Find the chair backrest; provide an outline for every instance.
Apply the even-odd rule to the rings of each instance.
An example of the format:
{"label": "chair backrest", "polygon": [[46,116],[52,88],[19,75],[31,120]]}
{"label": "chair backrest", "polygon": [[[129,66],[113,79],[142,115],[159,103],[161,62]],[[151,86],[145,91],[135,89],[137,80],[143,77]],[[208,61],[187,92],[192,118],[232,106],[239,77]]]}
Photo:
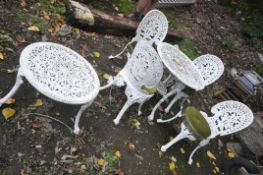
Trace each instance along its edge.
{"label": "chair backrest", "polygon": [[220,58],[214,55],[207,54],[198,57],[193,61],[196,66],[200,72],[203,77],[205,82],[205,86],[207,86],[211,84],[220,78],[224,71],[224,65]]}
{"label": "chair backrest", "polygon": [[250,109],[249,107],[242,103],[237,101],[233,101],[229,100],[231,101],[224,101],[219,103],[215,105],[211,108],[211,112],[215,115],[211,117],[209,117],[210,122],[213,121],[213,127],[218,131],[218,135],[222,136],[234,133],[246,128],[247,127],[253,122],[253,113]]}
{"label": "chair backrest", "polygon": [[125,78],[126,82],[134,87],[139,90],[142,90],[142,87],[152,88],[156,88],[160,81],[162,77],[163,73],[163,65],[159,56],[155,50],[152,46],[150,46],[148,42],[142,40],[137,43],[133,52],[131,56],[125,66],[121,72],[122,76]]}
{"label": "chair backrest", "polygon": [[140,23],[136,31],[136,35],[135,37],[137,41],[140,40],[145,40],[149,42],[151,44],[153,43],[158,44],[158,43],[163,41],[167,34],[168,30],[168,22],[166,17],[161,11],[157,10],[152,10],[150,11],[149,11]]}

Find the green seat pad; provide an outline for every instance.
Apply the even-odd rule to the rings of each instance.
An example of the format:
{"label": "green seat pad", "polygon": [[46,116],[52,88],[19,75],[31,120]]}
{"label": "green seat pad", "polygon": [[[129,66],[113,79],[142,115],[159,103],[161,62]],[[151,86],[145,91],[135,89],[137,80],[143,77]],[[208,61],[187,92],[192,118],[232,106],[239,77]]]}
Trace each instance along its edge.
{"label": "green seat pad", "polygon": [[211,130],[207,122],[200,112],[199,110],[192,106],[188,107],[187,107],[184,112],[186,120],[186,121],[190,126],[194,133],[203,138],[206,138],[210,136],[211,134]]}

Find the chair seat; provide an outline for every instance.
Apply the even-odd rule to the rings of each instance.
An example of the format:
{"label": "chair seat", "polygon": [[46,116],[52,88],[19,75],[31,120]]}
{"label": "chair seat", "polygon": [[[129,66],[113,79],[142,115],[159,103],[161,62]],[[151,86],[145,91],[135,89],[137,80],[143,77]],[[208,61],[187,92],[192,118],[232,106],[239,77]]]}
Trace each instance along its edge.
{"label": "chair seat", "polygon": [[206,138],[210,136],[211,134],[211,130],[208,123],[202,115],[199,110],[198,111],[195,107],[189,106],[191,107],[187,107],[184,112],[187,124],[189,124],[191,128],[192,131],[199,136],[203,138]]}
{"label": "chair seat", "polygon": [[91,65],[84,58],[74,51],[68,48],[58,44],[47,42],[40,42],[29,45],[25,48],[21,54],[20,59],[20,63],[23,76],[29,81],[32,86],[36,88],[39,92],[52,99],[57,101],[69,104],[84,104],[89,102],[93,100],[98,94],[100,85],[98,77],[95,71]]}

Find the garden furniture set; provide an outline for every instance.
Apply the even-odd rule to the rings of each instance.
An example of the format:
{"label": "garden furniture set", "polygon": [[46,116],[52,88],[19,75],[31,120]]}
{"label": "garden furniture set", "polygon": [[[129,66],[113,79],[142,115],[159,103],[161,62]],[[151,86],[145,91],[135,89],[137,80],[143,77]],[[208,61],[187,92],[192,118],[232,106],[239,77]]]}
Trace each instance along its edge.
{"label": "garden furniture set", "polygon": [[[221,60],[216,56],[208,54],[200,56],[193,61],[188,58],[179,48],[163,41],[168,31],[168,22],[164,14],[157,10],[152,10],[143,18],[136,31],[136,35],[124,48],[121,52],[115,56],[109,56],[110,59],[120,56],[127,48],[132,43],[137,42],[131,54],[127,53],[127,62],[121,71],[115,76],[109,78],[108,84],[104,86],[100,86],[98,75],[90,63],[76,52],[62,45],[49,42],[39,42],[31,44],[24,49],[20,56],[20,67],[18,71],[15,85],[7,95],[0,100],[0,107],[11,97],[12,97],[23,83],[24,77],[33,87],[44,95],[56,101],[73,105],[82,105],[75,118],[74,129],[74,134],[80,134],[79,123],[82,114],[94,100],[100,91],[104,90],[114,85],[118,87],[126,86],[125,93],[127,100],[117,116],[114,120],[114,124],[118,125],[126,110],[135,103],[139,103],[138,114],[142,114],[141,109],[143,104],[157,93],[162,95],[161,100],[156,104],[148,118],[150,120],[154,120],[154,115],[159,105],[173,95],[175,96],[165,110],[168,113],[175,102],[182,98],[185,100],[189,95],[182,91],[187,86],[197,91],[203,90],[207,86],[213,83],[220,78],[224,71],[224,66]],[[218,136],[225,136],[239,131],[249,126],[253,120],[253,112],[244,104],[237,101],[224,101],[215,105],[211,108],[212,116],[208,116],[205,112],[199,110],[193,107],[184,107],[182,102],[180,110],[175,116],[167,120],[157,119],[158,123],[169,122],[180,117],[184,117],[179,135],[169,142],[160,148],[164,152],[174,144],[180,140],[187,138],[192,141],[196,140],[200,141],[199,145],[194,149],[190,155],[188,163],[192,165],[192,158],[195,152],[200,148],[208,144],[210,140]],[[165,67],[169,72],[168,77],[162,81]]]}

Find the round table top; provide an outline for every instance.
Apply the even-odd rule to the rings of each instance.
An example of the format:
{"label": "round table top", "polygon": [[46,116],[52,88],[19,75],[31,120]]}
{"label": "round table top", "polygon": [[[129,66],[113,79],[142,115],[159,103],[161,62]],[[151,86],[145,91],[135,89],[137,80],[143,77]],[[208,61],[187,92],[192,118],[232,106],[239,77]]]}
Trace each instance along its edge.
{"label": "round table top", "polygon": [[59,44],[48,42],[39,42],[28,45],[22,52],[20,56],[20,64],[23,76],[30,82],[30,84],[43,94],[54,100],[65,103],[70,104],[83,104],[91,102],[97,95],[99,91],[100,83],[97,74],[90,63],[86,60],[80,55],[71,49],[66,47]]}
{"label": "round table top", "polygon": [[198,91],[198,90],[202,90],[205,86],[205,84],[204,80],[202,76],[192,61],[178,48],[170,44],[166,43],[161,43],[157,45],[157,50],[160,56],[160,57],[165,65],[173,75],[175,75],[181,82],[190,87]]}

